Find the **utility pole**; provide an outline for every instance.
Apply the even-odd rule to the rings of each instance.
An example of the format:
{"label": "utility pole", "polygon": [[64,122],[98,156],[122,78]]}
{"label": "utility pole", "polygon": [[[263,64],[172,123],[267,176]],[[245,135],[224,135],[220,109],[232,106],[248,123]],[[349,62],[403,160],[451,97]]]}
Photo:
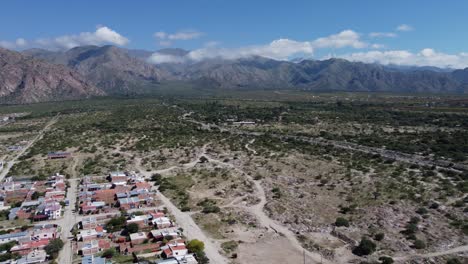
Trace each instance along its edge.
{"label": "utility pole", "polygon": [[305,249],[303,249],[303,264],[306,264],[305,253]]}

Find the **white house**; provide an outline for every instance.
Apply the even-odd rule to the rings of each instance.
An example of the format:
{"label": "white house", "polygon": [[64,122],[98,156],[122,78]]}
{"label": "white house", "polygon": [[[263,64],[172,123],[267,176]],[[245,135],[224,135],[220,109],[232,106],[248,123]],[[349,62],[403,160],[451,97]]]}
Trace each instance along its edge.
{"label": "white house", "polygon": [[153,225],[157,226],[158,229],[167,228],[172,226],[172,223],[169,218],[165,217],[157,217],[159,218],[154,218],[152,221]]}

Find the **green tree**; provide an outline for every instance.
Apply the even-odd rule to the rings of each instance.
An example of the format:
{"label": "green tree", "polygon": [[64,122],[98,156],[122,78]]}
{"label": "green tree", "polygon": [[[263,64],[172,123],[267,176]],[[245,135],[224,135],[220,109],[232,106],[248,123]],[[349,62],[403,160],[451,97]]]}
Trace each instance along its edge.
{"label": "green tree", "polygon": [[60,238],[56,238],[49,241],[49,244],[44,248],[48,255],[53,256],[51,257],[55,259],[58,255],[58,252],[63,248],[64,244],[64,243]]}
{"label": "green tree", "polygon": [[359,245],[353,249],[352,253],[356,255],[361,256],[372,254],[376,249],[376,244],[370,240],[366,238],[362,238]]}
{"label": "green tree", "polygon": [[187,245],[187,249],[192,252],[196,253],[202,251],[204,251],[204,246],[205,248],[204,242],[201,241],[196,239],[192,239],[194,240],[190,240]]}
{"label": "green tree", "polygon": [[134,223],[129,223],[131,224],[128,224],[126,228],[128,233],[130,234],[133,233],[137,233],[139,231],[139,227],[138,224]]}
{"label": "green tree", "polygon": [[108,221],[106,225],[106,229],[110,232],[116,232],[120,230],[124,227],[126,220],[127,219],[123,216],[118,216],[120,217],[115,217]]}

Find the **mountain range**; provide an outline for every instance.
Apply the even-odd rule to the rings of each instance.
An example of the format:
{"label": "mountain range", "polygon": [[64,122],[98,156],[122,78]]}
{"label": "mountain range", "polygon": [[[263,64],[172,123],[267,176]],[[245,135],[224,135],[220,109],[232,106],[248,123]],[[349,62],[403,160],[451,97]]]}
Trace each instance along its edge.
{"label": "mountain range", "polygon": [[150,51],[125,49],[113,46],[81,46],[65,51],[52,51],[41,49],[31,49],[18,52],[0,48],[0,99],[2,103],[28,103],[45,101],[75,99],[106,95],[139,94],[158,89],[159,85],[172,82],[186,82],[212,89],[295,89],[315,91],[368,91],[385,92],[468,93],[468,69],[452,70],[429,67],[415,67],[387,66],[348,61],[344,59],[279,61],[263,57],[253,57],[229,60],[221,59],[210,59],[199,61],[182,60],[189,52],[181,49],[168,49],[158,50],[160,54],[181,58],[182,63],[164,63],[155,65],[148,62],[148,58],[154,53]]}

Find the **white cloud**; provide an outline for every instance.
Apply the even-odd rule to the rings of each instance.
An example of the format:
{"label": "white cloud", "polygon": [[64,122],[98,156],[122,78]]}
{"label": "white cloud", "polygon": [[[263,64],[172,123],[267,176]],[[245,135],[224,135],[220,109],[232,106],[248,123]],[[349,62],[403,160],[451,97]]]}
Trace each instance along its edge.
{"label": "white cloud", "polygon": [[207,45],[206,47],[189,52],[186,56],[182,57],[171,56],[159,53],[154,53],[148,60],[149,62],[157,64],[170,62],[175,63],[179,63],[187,61],[200,61],[206,59],[213,59],[218,58],[230,60],[255,56],[261,56],[274,59],[281,60],[287,59],[291,56],[298,54],[305,54],[312,55],[314,50],[310,42],[302,42],[286,39],[279,39],[265,45],[248,46],[244,47],[231,49],[223,48],[219,48],[215,45]]}
{"label": "white cloud", "polygon": [[159,45],[164,46],[168,46],[172,44],[172,41],[186,40],[190,40],[198,38],[202,36],[203,34],[202,32],[191,30],[187,31],[180,31],[173,33],[169,33],[162,31],[161,31],[154,33],[154,37],[158,40]]}
{"label": "white cloud", "polygon": [[184,57],[180,57],[167,54],[164,54],[156,52],[157,53],[153,53],[147,60],[149,62],[154,64],[169,63],[181,63],[185,61],[187,59]]}
{"label": "white cloud", "polygon": [[405,32],[414,30],[415,29],[411,26],[407,24],[403,24],[399,25],[396,29],[398,31],[400,31]]}
{"label": "white cloud", "polygon": [[129,40],[125,37],[113,30],[105,26],[98,26],[95,32],[84,32],[72,35],[65,35],[53,38],[45,38],[28,41],[22,38],[17,39],[16,42],[0,41],[0,46],[11,49],[17,49],[29,47],[39,47],[47,49],[69,49],[77,46],[88,45],[95,45],[112,44],[122,46],[128,44]]}
{"label": "white cloud", "polygon": [[350,30],[345,30],[337,34],[317,39],[312,42],[313,46],[317,48],[341,48],[345,47],[362,48],[366,47],[368,44],[360,40],[360,35],[354,31]]}
{"label": "white cloud", "polygon": [[200,60],[210,58],[235,59],[239,58],[255,56],[261,56],[274,59],[283,60],[288,58],[296,54],[313,54],[313,48],[310,42],[300,42],[288,39],[279,39],[273,41],[269,44],[243,47],[234,49],[214,48],[204,48],[192,51],[186,56],[190,59],[195,60]]}
{"label": "white cloud", "polygon": [[386,47],[384,44],[373,44],[370,46],[374,49],[382,49]]}
{"label": "white cloud", "polygon": [[[178,63],[186,61],[198,61],[206,59],[212,59],[216,58],[227,59],[235,59],[256,56],[260,56],[278,60],[286,60],[296,56],[309,56],[313,55],[315,49],[328,48],[343,48],[347,47],[356,48],[364,48],[370,44],[361,41],[359,34],[351,30],[346,30],[339,33],[311,41],[298,41],[284,38],[275,40],[270,43],[263,45],[257,45],[234,48],[224,48],[218,47],[217,43],[211,43],[202,48],[191,51],[184,58],[163,56],[157,53],[147,61],[154,63],[174,62]],[[169,35],[161,32],[157,32],[158,38],[169,39]],[[377,44],[373,48],[381,47]]]}
{"label": "white cloud", "polygon": [[385,37],[392,38],[397,37],[397,34],[392,32],[371,32],[373,33],[369,33],[369,36],[373,38],[378,38]]}
{"label": "white cloud", "polygon": [[342,55],[337,57],[339,57],[353,61],[359,61],[369,63],[377,63],[386,65],[390,64],[399,65],[426,66],[432,66],[444,68],[463,68],[468,67],[468,53],[449,54],[438,52],[429,48],[427,48],[415,53],[404,50],[375,51],[361,52]]}
{"label": "white cloud", "polygon": [[167,37],[167,33],[160,31],[155,33],[154,32],[154,36],[159,39],[165,39]]}

